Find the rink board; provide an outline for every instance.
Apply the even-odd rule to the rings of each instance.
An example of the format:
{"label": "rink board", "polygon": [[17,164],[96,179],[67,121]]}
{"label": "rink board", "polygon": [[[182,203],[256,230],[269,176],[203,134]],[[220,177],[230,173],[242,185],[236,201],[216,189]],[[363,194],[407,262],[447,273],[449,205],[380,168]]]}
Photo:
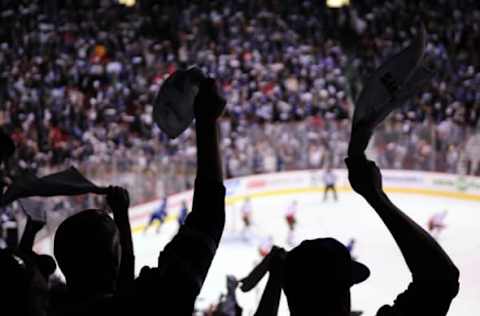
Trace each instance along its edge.
{"label": "rink board", "polygon": [[[322,170],[309,170],[250,176],[226,180],[227,198],[227,216],[224,237],[196,306],[203,308],[216,300],[225,289],[225,275],[231,273],[240,278],[246,274],[259,259],[258,246],[262,239],[272,235],[276,244],[287,247],[285,243],[286,229],[284,214],[287,205],[295,198],[299,203],[297,240],[331,236],[345,243],[351,238],[357,238],[357,245],[354,253],[372,269],[372,276],[363,284],[352,288],[352,307],[365,311],[365,315],[373,315],[382,304],[392,303],[395,296],[407,287],[410,277],[399,251],[390,235],[363,199],[353,192],[348,184],[346,170],[333,170],[338,177],[337,188],[340,198],[339,202],[328,201],[322,204],[323,193]],[[386,170],[382,172],[384,189],[398,206],[424,227],[429,217],[435,213],[446,209],[450,212],[446,219],[448,228],[439,241],[461,269],[461,292],[453,303],[449,316],[467,316],[469,312],[480,308],[480,277],[476,271],[480,263],[480,238],[477,233],[480,216],[480,178],[425,172]],[[192,191],[187,191],[169,197],[169,218],[157,236],[153,227],[145,234],[141,233],[151,213],[161,201],[157,200],[134,207],[130,211],[134,237],[137,271],[144,265],[155,265],[158,253],[177,231],[176,218],[182,199],[191,203]],[[253,228],[247,242],[243,240],[240,207],[246,196],[251,197],[253,206]],[[255,308],[261,289],[248,294],[238,293],[238,299],[248,314]],[[44,239],[36,248],[41,252],[50,253],[51,243]],[[285,301],[283,299],[280,315],[287,315]]]}

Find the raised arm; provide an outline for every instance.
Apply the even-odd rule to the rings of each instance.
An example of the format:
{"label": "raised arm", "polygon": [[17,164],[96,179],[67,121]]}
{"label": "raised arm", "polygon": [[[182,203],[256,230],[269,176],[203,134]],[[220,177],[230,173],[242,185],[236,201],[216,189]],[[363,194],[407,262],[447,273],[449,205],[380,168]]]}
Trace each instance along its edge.
{"label": "raised arm", "polygon": [[398,298],[394,307],[399,309],[406,315],[446,315],[451,301],[456,295],[458,291],[458,285],[459,271],[449,257],[441,247],[426,231],[400,210],[391,202],[383,190],[381,173],[374,162],[367,160],[363,155],[353,158],[347,158],[346,162],[349,172],[349,180],[353,189],[365,198],[378,214],[392,235],[398,245],[412,275],[413,281],[409,290]]}
{"label": "raised arm", "polygon": [[128,214],[129,204],[130,203],[128,191],[120,187],[114,186],[110,186],[107,190],[107,201],[113,213],[114,220],[119,230],[120,236],[120,242],[122,250],[121,258],[120,271],[118,286],[120,290],[128,286],[128,284],[134,280],[134,269],[135,261],[132,237],[131,228]]}
{"label": "raised arm", "polygon": [[195,104],[196,131],[197,153],[197,178],[205,179],[210,181],[223,182],[222,164],[220,156],[219,143],[219,138],[217,121],[223,112],[225,105],[225,101],[218,95],[214,79],[206,79],[200,87],[200,92],[196,99]]}
{"label": "raised arm", "polygon": [[174,306],[172,315],[192,315],[195,300],[200,292],[221,238],[225,222],[225,194],[219,148],[217,122],[224,109],[225,102],[219,95],[216,89],[215,83],[211,78],[202,82],[194,105],[196,124],[197,162],[197,174],[195,182],[192,210],[174,238],[169,242],[161,253],[158,260],[158,269],[142,269],[139,280],[143,288],[155,288],[156,281],[149,282],[166,275],[171,281],[168,289],[170,299],[165,308],[167,315]]}
{"label": "raised arm", "polygon": [[210,237],[215,244],[218,244],[224,227],[225,216],[223,176],[219,145],[219,133],[217,122],[224,110],[225,102],[218,94],[214,79],[207,79],[200,85],[200,91],[195,101],[196,134],[197,152],[197,173],[192,207],[192,211],[188,216],[185,222],[186,227],[193,227]]}

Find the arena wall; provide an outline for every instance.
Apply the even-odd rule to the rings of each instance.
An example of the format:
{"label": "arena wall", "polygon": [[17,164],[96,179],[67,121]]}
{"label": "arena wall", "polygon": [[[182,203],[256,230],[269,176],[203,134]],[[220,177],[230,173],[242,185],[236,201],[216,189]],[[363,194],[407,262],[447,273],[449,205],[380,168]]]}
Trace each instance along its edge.
{"label": "arena wall", "polygon": [[[233,206],[248,196],[254,198],[288,194],[323,192],[322,170],[306,170],[256,175],[225,180],[226,192],[227,215],[226,232],[235,229],[235,216],[227,213],[235,211]],[[448,174],[428,172],[399,170],[382,170],[384,190],[390,192],[416,194],[445,197],[466,200],[480,201],[480,177],[463,176]],[[159,200],[150,202],[132,207],[130,211],[130,216],[133,232],[141,231],[148,220],[150,214],[158,204]],[[168,220],[175,220],[181,201],[186,199],[191,205],[192,195],[192,190],[170,195],[168,207],[170,213]],[[347,170],[342,169],[333,170],[338,177],[337,188],[338,192],[347,192],[352,190],[348,182]],[[35,249],[40,253],[52,253],[52,238],[44,238],[35,244]]]}

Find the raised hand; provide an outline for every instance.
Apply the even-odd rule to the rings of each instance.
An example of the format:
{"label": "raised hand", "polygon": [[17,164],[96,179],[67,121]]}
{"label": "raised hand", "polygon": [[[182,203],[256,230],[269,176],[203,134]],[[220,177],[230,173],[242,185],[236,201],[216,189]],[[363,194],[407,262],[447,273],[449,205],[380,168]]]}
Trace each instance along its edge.
{"label": "raised hand", "polygon": [[128,213],[128,210],[130,203],[129,195],[127,190],[118,186],[109,186],[107,189],[107,202],[113,213],[114,220],[119,230],[120,236],[120,241],[122,250],[121,255],[120,273],[118,281],[118,289],[122,291],[127,288],[134,279],[134,268],[135,262],[133,244],[131,229]]}
{"label": "raised hand", "polygon": [[195,99],[194,108],[194,114],[197,122],[208,122],[212,123],[216,122],[223,112],[225,107],[226,102],[224,98],[220,95],[214,79],[209,78],[203,80],[200,85],[200,89],[198,94]]}
{"label": "raised hand", "polygon": [[349,174],[348,172],[349,181],[354,191],[361,195],[367,199],[375,196],[383,192],[382,183],[382,177],[381,173],[379,169],[374,162],[369,160],[364,156],[357,156],[353,157],[349,157],[344,160],[348,168]]}
{"label": "raised hand", "polygon": [[107,189],[107,202],[115,216],[117,212],[128,212],[128,210],[130,203],[129,195],[127,190],[121,187],[117,186],[109,186]]}

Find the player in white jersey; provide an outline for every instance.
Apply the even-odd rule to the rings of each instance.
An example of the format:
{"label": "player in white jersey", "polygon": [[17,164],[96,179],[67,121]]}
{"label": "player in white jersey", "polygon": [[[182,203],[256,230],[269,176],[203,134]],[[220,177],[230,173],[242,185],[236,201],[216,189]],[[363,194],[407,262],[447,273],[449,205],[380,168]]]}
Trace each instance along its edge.
{"label": "player in white jersey", "polygon": [[244,228],[248,229],[251,225],[252,206],[251,201],[249,197],[247,197],[244,202],[241,208],[241,211],[242,221],[244,225]]}
{"label": "player in white jersey", "polygon": [[244,239],[247,239],[250,229],[252,222],[252,206],[251,201],[249,197],[246,197],[245,201],[241,207],[241,214],[243,225],[242,234]]}
{"label": "player in white jersey", "polygon": [[449,211],[445,210],[443,212],[437,213],[432,216],[428,221],[427,226],[429,232],[434,238],[438,238],[441,232],[446,228],[445,219]]}

